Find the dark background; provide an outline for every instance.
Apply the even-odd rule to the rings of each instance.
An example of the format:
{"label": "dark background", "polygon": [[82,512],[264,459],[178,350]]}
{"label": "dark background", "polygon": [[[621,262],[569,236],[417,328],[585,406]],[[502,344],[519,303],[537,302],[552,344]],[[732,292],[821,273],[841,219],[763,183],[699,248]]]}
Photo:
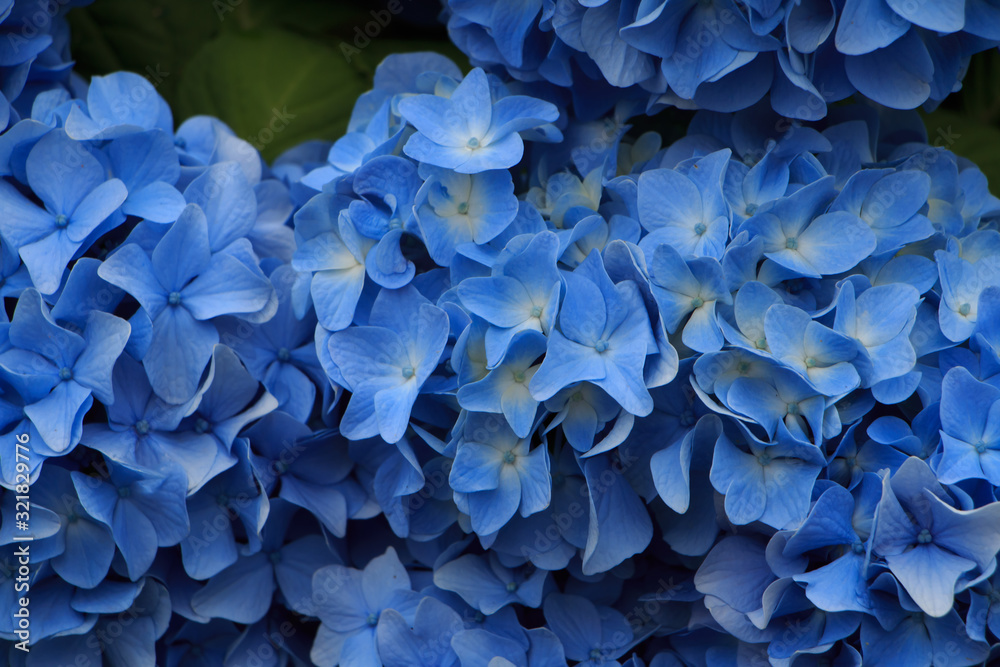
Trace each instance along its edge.
{"label": "dark background", "polygon": [[[177,124],[197,113],[215,115],[230,125],[239,136],[253,142],[268,160],[307,139],[335,139],[343,134],[356,97],[369,88],[375,67],[386,54],[433,49],[448,55],[466,70],[468,61],[448,40],[445,28],[438,20],[441,0],[96,0],[91,6],[69,12],[77,70],[86,76],[126,69],[146,75],[172,106]],[[927,125],[958,136],[952,150],[975,161],[990,178],[992,192],[1000,194],[1000,51],[995,49],[975,56],[962,89],[927,117]],[[280,132],[260,132],[271,125],[276,112],[294,116]],[[657,122],[680,124],[687,114],[664,114]],[[391,1],[402,7],[402,13],[393,16],[385,10]],[[676,136],[683,128],[663,127],[665,137]],[[382,15],[384,26],[376,22],[371,12]]]}

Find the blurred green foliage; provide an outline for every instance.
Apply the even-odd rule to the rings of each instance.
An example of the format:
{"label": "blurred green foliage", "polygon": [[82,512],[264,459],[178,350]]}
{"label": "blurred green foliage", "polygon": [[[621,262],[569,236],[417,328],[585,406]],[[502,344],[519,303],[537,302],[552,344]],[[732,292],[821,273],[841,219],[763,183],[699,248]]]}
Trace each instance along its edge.
{"label": "blurred green foliage", "polygon": [[929,128],[943,128],[955,141],[948,148],[976,163],[988,178],[991,191],[1000,196],[1000,50],[992,49],[973,58],[961,89],[946,100],[940,108],[927,115],[925,119]]}
{"label": "blurred green foliage", "polygon": [[280,29],[266,29],[243,33],[225,33],[206,43],[185,65],[184,73],[177,88],[173,107],[179,119],[198,114],[209,114],[224,119],[240,136],[254,145],[269,158],[284,149],[310,139],[321,138],[333,139],[343,134],[350,116],[353,100],[370,87],[367,75],[344,64],[344,59],[338,52]]}
{"label": "blurred green foliage", "polygon": [[[72,11],[69,16],[73,32],[72,48],[79,72],[86,76],[126,69],[145,75],[172,106],[177,124],[192,115],[211,114],[223,119],[241,137],[256,145],[269,161],[290,147],[308,139],[336,139],[344,133],[355,99],[370,86],[375,67],[388,53],[432,50],[447,54],[466,68],[465,58],[447,39],[446,30],[435,22],[438,0],[406,0],[407,12],[385,21],[386,2],[311,0],[98,0],[90,6]],[[381,15],[384,23],[372,30],[373,11]],[[375,37],[357,36],[367,25]]]}

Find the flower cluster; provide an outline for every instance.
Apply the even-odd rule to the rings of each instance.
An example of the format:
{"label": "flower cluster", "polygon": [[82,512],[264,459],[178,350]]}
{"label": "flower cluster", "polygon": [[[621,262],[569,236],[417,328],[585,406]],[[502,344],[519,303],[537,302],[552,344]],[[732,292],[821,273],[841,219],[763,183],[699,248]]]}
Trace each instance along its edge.
{"label": "flower cluster", "polygon": [[69,52],[69,30],[65,18],[66,10],[89,4],[94,0],[53,0],[40,2],[36,0],[3,0],[0,4],[0,132],[31,114],[32,106],[38,94],[55,89],[67,89],[78,83],[70,78],[73,64]]}
{"label": "flower cluster", "polygon": [[911,109],[928,102],[937,103],[958,88],[971,55],[1000,45],[1000,15],[994,3],[984,0],[561,0],[524,0],[492,3],[445,0],[450,38],[479,66],[498,69],[519,80],[569,88],[576,105],[589,113],[604,113],[616,99],[642,100],[651,112],[668,106],[731,112],[749,107],[769,95],[774,111],[791,118],[814,120],[826,117],[829,105],[857,93],[895,109]]}
{"label": "flower cluster", "polygon": [[[0,596],[8,610],[30,585],[30,653],[17,617],[0,617],[3,652],[14,665],[420,667],[645,667],[979,665],[1000,647],[1000,205],[979,168],[930,140],[918,116],[864,105],[839,106],[808,127],[760,106],[740,112],[698,111],[684,138],[667,146],[658,132],[631,134],[629,100],[600,120],[587,120],[566,100],[476,68],[466,74],[442,55],[388,56],[354,109],[347,134],[332,144],[310,141],[269,165],[216,118],[193,117],[175,129],[169,108],[146,78],[125,72],[95,78],[79,91],[54,84],[0,138],[0,292],[7,306],[0,333]],[[753,24],[797,38],[808,3],[760,3]],[[530,5],[516,23],[453,1],[452,30],[460,8],[509,36],[535,30]],[[17,553],[26,532],[33,538],[27,576]],[[22,527],[18,497],[31,494],[30,528]],[[691,2],[682,15],[715,5]]]}

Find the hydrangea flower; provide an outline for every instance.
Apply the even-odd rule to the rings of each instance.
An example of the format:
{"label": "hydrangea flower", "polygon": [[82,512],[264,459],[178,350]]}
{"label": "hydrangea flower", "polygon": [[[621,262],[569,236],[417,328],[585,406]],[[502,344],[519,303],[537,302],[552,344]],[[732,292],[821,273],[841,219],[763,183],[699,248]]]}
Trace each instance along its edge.
{"label": "hydrangea flower", "polygon": [[602,388],[632,414],[644,416],[652,410],[652,400],[644,383],[642,373],[646,355],[656,348],[647,314],[641,305],[641,297],[635,283],[628,281],[616,284],[611,281],[598,254],[595,250],[574,273],[566,275],[567,291],[559,316],[559,327],[550,335],[545,358],[529,384],[533,397],[545,401],[573,382],[590,381]]}
{"label": "hydrangea flower", "polygon": [[165,126],[164,130],[171,131],[172,119],[170,111],[149,80],[133,72],[117,72],[106,76],[93,77],[87,91],[86,104],[74,107],[66,117],[66,133],[76,140],[104,140]]}
{"label": "hydrangea flower", "polygon": [[99,236],[122,222],[121,216],[114,216],[127,197],[128,192],[123,182],[116,178],[109,179],[100,162],[80,143],[72,140],[61,130],[55,130],[41,139],[29,153],[26,162],[27,184],[43,203],[40,208],[22,195],[11,183],[4,181],[0,187],[0,236],[20,254],[35,286],[44,294],[51,294],[58,289],[66,266],[84,246],[88,246]]}
{"label": "hydrangea flower", "polygon": [[117,546],[125,561],[129,578],[134,581],[140,578],[151,565],[156,555],[158,546],[172,546],[182,541],[190,529],[186,505],[186,480],[181,470],[171,469],[161,473],[121,464],[109,463],[106,468],[109,476],[104,480],[76,472],[71,473],[73,484],[83,507],[90,515],[111,528]]}
{"label": "hydrangea flower", "polygon": [[317,614],[322,623],[309,657],[318,665],[336,665],[342,663],[379,666],[384,664],[380,659],[376,643],[377,629],[384,623],[392,623],[392,613],[383,618],[385,611],[394,611],[406,620],[415,617],[421,597],[412,591],[409,574],[400,562],[396,551],[390,547],[384,554],[373,558],[362,571],[336,564],[326,566],[315,571],[313,578],[313,598]]}
{"label": "hydrangea flower", "polygon": [[466,174],[473,174],[492,169],[506,169],[518,163],[523,155],[523,141],[519,133],[558,120],[559,111],[553,104],[526,96],[510,95],[495,99],[488,77],[482,69],[475,68],[445,97],[428,94],[415,95],[399,101],[399,113],[418,130],[404,145],[404,153],[420,162]]}
{"label": "hydrangea flower", "polygon": [[330,354],[352,395],[341,425],[342,432],[349,438],[358,439],[380,435],[388,442],[397,442],[406,430],[410,412],[420,390],[437,366],[445,346],[449,329],[446,314],[421,297],[413,287],[398,290],[382,290],[373,304],[368,326],[352,328],[335,333],[330,339]]}
{"label": "hydrangea flower", "polygon": [[554,593],[546,597],[544,611],[548,627],[561,641],[566,652],[566,657],[588,667],[605,664],[619,665],[615,660],[627,651],[633,639],[633,634],[624,616],[613,609],[600,609],[589,600],[576,596]]}
{"label": "hydrangea flower", "polygon": [[1000,530],[995,516],[1000,510],[1000,505],[993,504],[973,510],[961,510],[953,506],[924,462],[911,457],[890,477],[884,479],[872,550],[884,558],[887,566],[921,610],[934,617],[944,616],[951,610],[956,583],[962,574],[975,569],[986,571],[991,568],[1000,546]]}
{"label": "hydrangea flower", "polygon": [[941,421],[942,454],[937,470],[940,481],[952,483],[967,479],[985,479],[995,486],[1000,484],[1000,470],[997,451],[1000,445],[993,433],[993,425],[990,418],[992,406],[1000,396],[996,387],[977,381],[964,367],[958,366],[949,371],[942,382]]}
{"label": "hydrangea flower", "polygon": [[528,516],[549,506],[551,492],[549,472],[550,464],[546,447],[531,448],[528,440],[518,438],[506,423],[498,418],[489,416],[476,416],[466,422],[464,438],[458,443],[454,460],[449,477],[449,483],[456,493],[456,503],[470,515],[473,529],[482,536],[497,532],[519,509],[522,516]]}
{"label": "hydrangea flower", "polygon": [[877,240],[871,227],[860,219],[843,211],[825,212],[833,197],[832,179],[826,178],[813,182],[748,219],[740,228],[763,240],[765,256],[794,273],[808,277],[817,277],[849,270],[871,254],[877,246]]}
{"label": "hydrangea flower", "polygon": [[[137,244],[125,244],[98,269],[102,278],[130,293],[140,302],[153,324],[149,350],[142,360],[154,389],[160,397],[171,403],[180,404],[192,398],[220,334],[210,320],[221,315],[253,312],[265,307],[274,289],[265,278],[256,274],[231,253],[211,251],[207,217],[200,207],[191,203],[149,254]],[[182,255],[186,258],[182,263],[174,259]]]}
{"label": "hydrangea flower", "polygon": [[539,233],[518,253],[494,268],[495,273],[488,277],[471,277],[459,283],[458,294],[464,307],[491,325],[484,333],[488,367],[494,367],[503,359],[514,336],[523,331],[537,331],[548,336],[554,325],[562,290],[562,279],[557,268],[558,238],[552,233]]}
{"label": "hydrangea flower", "polygon": [[579,107],[607,112],[618,101],[644,97],[653,109],[672,106],[730,112],[751,107],[769,94],[769,106],[785,116],[816,121],[829,113],[828,105],[856,92],[894,109],[913,109],[930,99],[941,100],[955,89],[963,74],[954,65],[994,46],[1000,37],[991,8],[983,1],[938,5],[852,0],[836,8],[825,0],[810,0],[791,4],[773,1],[744,0],[736,3],[648,2],[633,6],[615,1],[565,0],[553,6],[523,3],[496,13],[475,3],[453,0],[446,2],[449,35],[476,66],[503,70],[516,79],[569,88]]}
{"label": "hydrangea flower", "polygon": [[[972,54],[1000,42],[1000,21],[986,1],[936,3],[739,0],[735,2],[581,0],[443,3],[449,34],[475,66],[468,74],[442,55],[422,53],[386,57],[336,142],[307,141],[270,164],[219,119],[194,116],[175,128],[169,106],[141,75],[120,73],[84,80],[72,73],[61,11],[36,35],[18,35],[33,3],[8,0],[0,11],[0,167],[0,381],[0,598],[13,610],[30,584],[32,639],[27,664],[284,664],[471,667],[802,665],[985,665],[998,650],[996,559],[1000,549],[994,409],[1000,384],[1000,202],[977,166],[932,142],[913,107],[939,101],[957,86]],[[23,664],[15,615],[0,620],[0,652]],[[31,535],[31,566],[23,574],[17,548]]]}
{"label": "hydrangea flower", "polygon": [[23,292],[10,324],[5,332],[7,348],[0,356],[0,367],[12,382],[23,387],[19,392],[31,401],[22,409],[44,442],[33,446],[39,454],[61,455],[80,442],[83,414],[91,407],[94,395],[105,404],[113,403],[115,398],[111,372],[129,337],[130,327],[124,320],[100,311],[90,311],[84,331],[79,332],[59,326],[36,290],[30,289]]}
{"label": "hydrangea flower", "polygon": [[431,258],[441,266],[451,265],[459,246],[468,243],[485,244],[501,234],[517,215],[518,205],[513,193],[513,184],[510,174],[502,170],[490,170],[477,172],[470,175],[438,168],[424,168],[425,181],[416,196],[415,211],[417,225]]}
{"label": "hydrangea flower", "polygon": [[688,164],[682,169],[660,169],[644,171],[639,177],[637,203],[640,223],[651,232],[647,243],[668,243],[684,257],[708,257],[721,258],[727,239],[732,214],[723,194],[723,181],[731,151],[722,150]]}
{"label": "hydrangea flower", "polygon": [[253,553],[239,556],[233,563],[213,575],[191,598],[192,609],[199,615],[210,618],[221,618],[249,625],[260,620],[269,611],[274,590],[280,590],[289,607],[301,613],[312,614],[317,613],[312,598],[312,574],[326,566],[340,561],[340,557],[328,549],[319,535],[312,534],[286,543],[286,533],[295,510],[278,501],[271,505],[270,510],[281,520],[270,522],[262,532],[259,549]]}
{"label": "hydrangea flower", "polygon": [[778,529],[796,525],[805,518],[813,486],[822,466],[822,454],[811,445],[780,441],[770,445],[761,442],[748,433],[741,432],[743,449],[725,434],[721,434],[716,444],[712,466],[711,480],[714,487],[725,496],[726,516],[737,525],[759,521]]}

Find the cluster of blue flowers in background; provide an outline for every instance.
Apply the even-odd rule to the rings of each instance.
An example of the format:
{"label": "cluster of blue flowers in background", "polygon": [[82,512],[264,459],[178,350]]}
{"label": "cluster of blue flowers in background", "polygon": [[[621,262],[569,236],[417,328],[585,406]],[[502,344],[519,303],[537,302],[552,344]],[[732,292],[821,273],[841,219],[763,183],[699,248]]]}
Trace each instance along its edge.
{"label": "cluster of blue flowers in background", "polygon": [[971,55],[1000,45],[1000,10],[992,0],[513,0],[509,2],[446,0],[449,35],[475,65],[497,67],[521,82],[541,81],[569,89],[580,115],[601,115],[619,99],[637,101],[651,112],[670,106],[734,112],[768,97],[774,110],[786,117],[807,120],[824,119],[830,105],[857,93],[893,109],[913,109],[929,101],[939,102],[959,87]]}
{"label": "cluster of blue flowers in background", "polygon": [[[980,665],[1000,655],[1000,206],[979,168],[948,150],[911,108],[954,90],[971,54],[1000,42],[1000,16],[988,1],[447,1],[449,32],[478,66],[466,73],[446,57],[424,52],[385,58],[339,141],[303,143],[270,165],[221,121],[200,115],[179,125],[150,81],[127,71],[84,81],[69,70],[63,26],[0,56],[9,119],[0,146],[0,446],[0,652],[12,665],[422,667],[815,667]],[[31,497],[31,652],[18,648],[18,503]],[[698,106],[682,140],[630,129],[645,113],[665,105]],[[685,50],[709,24],[719,28],[695,56]],[[33,3],[7,2],[8,21]],[[828,105],[858,91],[856,103]]]}

